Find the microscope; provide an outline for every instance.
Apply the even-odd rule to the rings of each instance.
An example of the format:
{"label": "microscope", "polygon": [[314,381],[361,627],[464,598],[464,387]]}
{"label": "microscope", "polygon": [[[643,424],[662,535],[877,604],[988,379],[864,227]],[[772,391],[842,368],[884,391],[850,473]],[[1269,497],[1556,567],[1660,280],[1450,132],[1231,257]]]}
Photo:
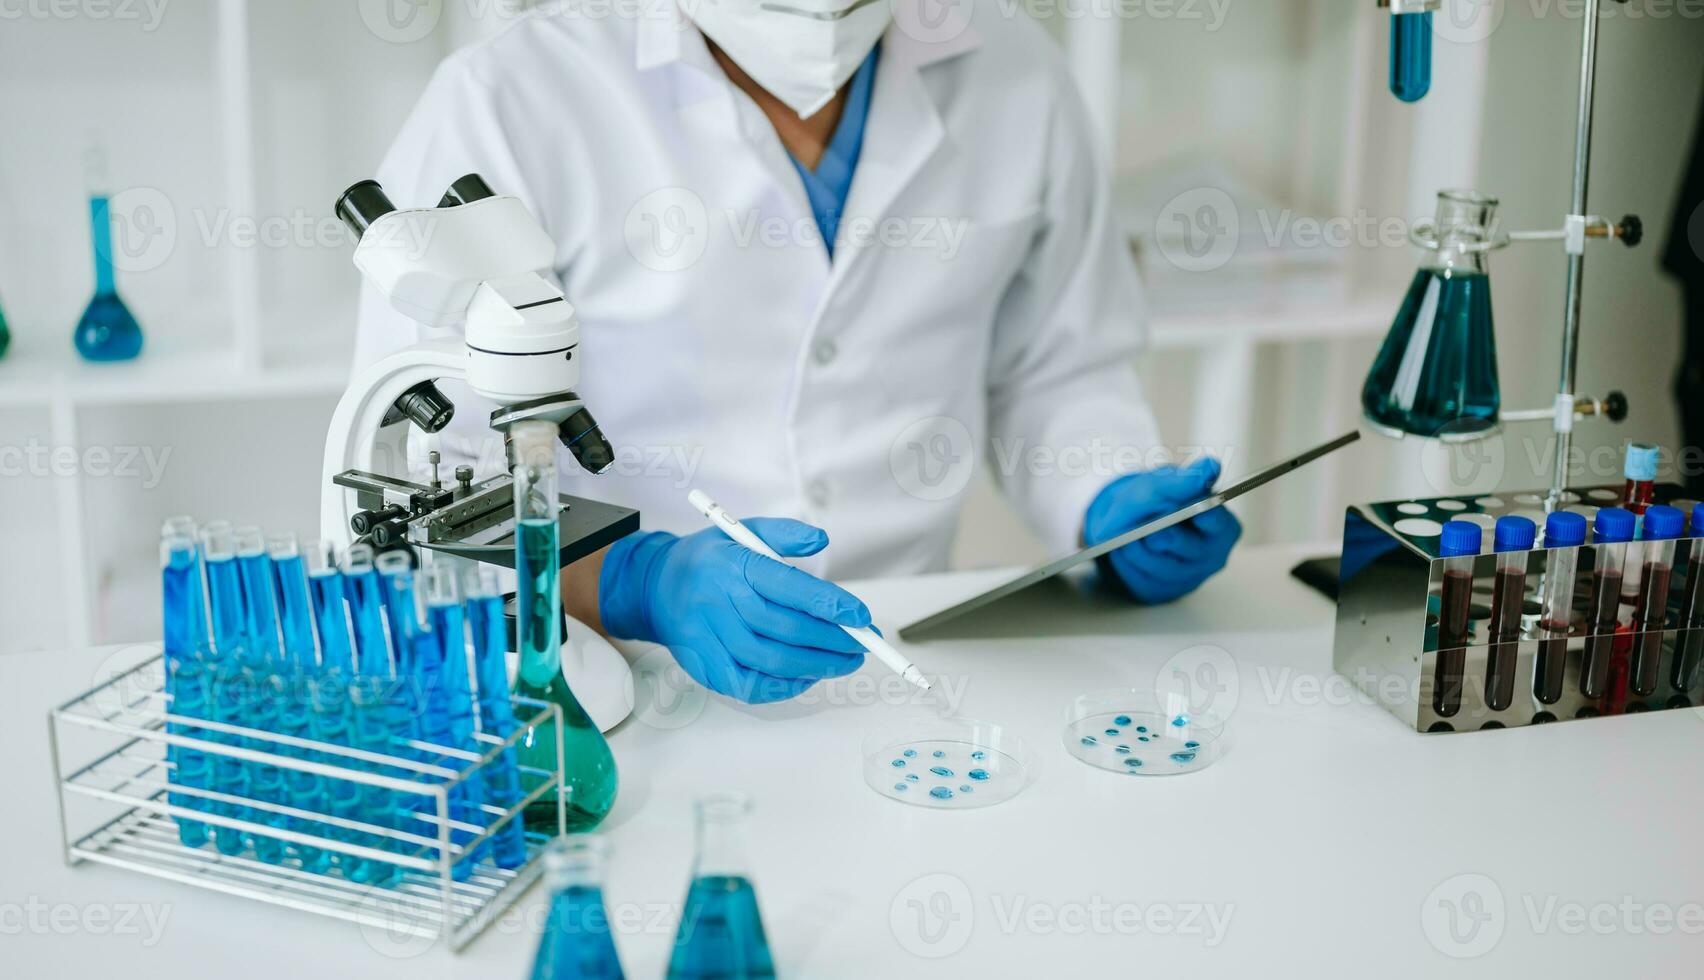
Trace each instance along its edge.
{"label": "microscope", "polygon": [[[461,340],[424,340],[357,372],[334,412],[324,450],[321,537],[341,548],[359,541],[381,551],[408,550],[418,561],[438,555],[513,568],[515,518],[510,470],[476,480],[473,466],[457,466],[451,487],[439,477],[437,453],[429,454],[431,474],[427,483],[408,479],[407,442],[411,426],[432,435],[448,426],[457,409],[437,385],[444,379],[460,380],[499,407],[490,415],[490,427],[504,437],[505,461],[514,459],[507,433],[516,422],[545,419],[559,426],[561,440],[584,469],[599,474],[613,465],[613,450],[575,389],[579,383],[579,327],[574,308],[553,281],[540,273],[554,263],[555,245],[518,199],[495,194],[477,173],[456,179],[435,208],[397,209],[372,179],[352,185],[338,200],[335,213],[358,238],[353,262],[395,309],[431,329],[465,326]],[[566,628],[563,673],[588,714],[605,730],[626,716],[632,704],[630,669],[619,653],[594,633]],[[561,565],[585,558],[639,528],[638,511],[562,494],[558,521]]]}

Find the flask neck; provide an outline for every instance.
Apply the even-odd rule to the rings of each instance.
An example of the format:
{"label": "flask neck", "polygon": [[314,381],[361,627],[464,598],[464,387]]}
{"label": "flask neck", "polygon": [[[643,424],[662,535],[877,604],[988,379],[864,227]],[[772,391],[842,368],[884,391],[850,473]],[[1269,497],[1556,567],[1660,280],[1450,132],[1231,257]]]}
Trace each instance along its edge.
{"label": "flask neck", "polygon": [[723,876],[734,877],[745,876],[748,867],[745,839],[745,829],[750,809],[749,801],[738,793],[708,797],[697,802],[695,877]]}
{"label": "flask neck", "polygon": [[1486,274],[1488,269],[1486,245],[1492,238],[1498,203],[1497,199],[1472,191],[1444,191],[1439,193],[1434,224],[1438,246],[1429,263],[1429,267],[1441,271],[1464,274]]}

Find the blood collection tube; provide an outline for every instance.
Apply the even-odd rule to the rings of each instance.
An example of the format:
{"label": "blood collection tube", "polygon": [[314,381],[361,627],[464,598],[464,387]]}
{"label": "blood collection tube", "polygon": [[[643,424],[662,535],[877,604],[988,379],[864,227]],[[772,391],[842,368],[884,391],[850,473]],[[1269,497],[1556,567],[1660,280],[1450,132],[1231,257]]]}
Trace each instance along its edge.
{"label": "blood collection tube", "polygon": [[1636,520],[1632,512],[1619,508],[1604,508],[1597,513],[1594,524],[1594,541],[1597,546],[1594,584],[1588,614],[1589,635],[1586,641],[1580,679],[1580,693],[1588,698],[1597,699],[1604,696],[1619,617],[1620,595],[1627,553],[1627,543],[1633,539]]}
{"label": "blood collection tube", "polygon": [[1485,682],[1486,704],[1493,710],[1500,711],[1509,707],[1513,699],[1530,551],[1535,543],[1537,527],[1529,518],[1510,515],[1496,521],[1494,536],[1494,549],[1497,553],[1490,625],[1491,643],[1488,652]]}
{"label": "blood collection tube", "polygon": [[1452,717],[1460,711],[1471,610],[1474,562],[1481,549],[1483,532],[1479,526],[1465,521],[1450,521],[1443,526],[1440,545],[1440,556],[1444,561],[1440,595],[1438,641],[1432,701],[1434,712],[1442,718]]}
{"label": "blood collection tube", "polygon": [[1684,531],[1686,518],[1677,508],[1654,504],[1644,515],[1642,535],[1645,541],[1641,585],[1633,617],[1634,629],[1639,632],[1634,644],[1630,685],[1635,694],[1646,697],[1656,694],[1659,681],[1659,668],[1668,611],[1670,587],[1677,539]]}
{"label": "blood collection tube", "polygon": [[1580,547],[1586,541],[1587,521],[1578,513],[1554,512],[1547,517],[1544,538],[1548,556],[1543,587],[1541,634],[1534,674],[1534,697],[1543,704],[1555,704],[1563,693],[1569,634],[1572,627],[1574,598]]}
{"label": "blood collection tube", "polygon": [[1704,661],[1704,503],[1694,507],[1691,517],[1688,571],[1688,577],[1680,622],[1683,631],[1677,644],[1678,648],[1673,670],[1672,685],[1678,692],[1687,692],[1697,682],[1699,664]]}
{"label": "blood collection tube", "polygon": [[1638,533],[1644,514],[1654,501],[1656,480],[1661,452],[1654,444],[1630,443],[1626,450],[1624,470],[1625,484],[1622,497],[1623,507],[1636,517],[1635,533],[1637,539],[1627,547],[1627,563],[1623,580],[1621,603],[1631,606],[1635,604],[1640,590],[1644,546]]}

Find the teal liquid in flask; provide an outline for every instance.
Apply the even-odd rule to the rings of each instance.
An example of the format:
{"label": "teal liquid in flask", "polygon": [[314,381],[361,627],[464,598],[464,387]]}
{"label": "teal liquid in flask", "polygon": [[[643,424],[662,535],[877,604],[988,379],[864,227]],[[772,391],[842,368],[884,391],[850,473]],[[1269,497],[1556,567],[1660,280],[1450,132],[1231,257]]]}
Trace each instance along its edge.
{"label": "teal liquid in flask", "polygon": [[135,358],[141,351],[143,340],[141,328],[117,292],[113,260],[112,216],[105,172],[104,153],[95,149],[88,156],[89,179],[91,184],[89,207],[96,289],[75,330],[74,345],[84,359],[96,362],[120,361]]}
{"label": "teal liquid in flask", "polygon": [[595,834],[575,834],[554,840],[544,854],[544,878],[552,893],[549,913],[532,968],[531,980],[625,980],[608,920],[602,889],[607,858],[607,843]]}
{"label": "teal liquid in flask", "polygon": [[752,807],[747,796],[731,793],[705,797],[696,802],[697,849],[693,871],[667,973],[668,980],[744,980],[776,976],[755,889],[749,875],[744,842],[745,824]]}
{"label": "teal liquid in flask", "polygon": [[11,333],[9,329],[3,308],[0,308],[0,359],[3,359],[9,347],[11,340]]}
{"label": "teal liquid in flask", "polygon": [[1499,424],[1500,396],[1486,246],[1489,242],[1497,199],[1467,191],[1443,191],[1438,196],[1435,251],[1431,259],[1416,274],[1362,389],[1362,404],[1367,420],[1388,431],[1456,441],[1486,436]]}
{"label": "teal liquid in flask", "polygon": [[[557,426],[548,422],[525,422],[514,425],[510,431],[515,456],[516,570],[517,577],[516,630],[520,661],[515,691],[519,696],[556,705],[562,710],[562,766],[567,795],[563,802],[567,833],[592,830],[608,815],[618,791],[618,772],[608,743],[572,693],[561,669],[561,598],[559,588]],[[521,766],[538,771],[551,772],[558,767],[556,724],[547,722],[527,730],[519,743]],[[555,835],[558,825],[558,794],[548,791],[524,811],[527,830]]]}

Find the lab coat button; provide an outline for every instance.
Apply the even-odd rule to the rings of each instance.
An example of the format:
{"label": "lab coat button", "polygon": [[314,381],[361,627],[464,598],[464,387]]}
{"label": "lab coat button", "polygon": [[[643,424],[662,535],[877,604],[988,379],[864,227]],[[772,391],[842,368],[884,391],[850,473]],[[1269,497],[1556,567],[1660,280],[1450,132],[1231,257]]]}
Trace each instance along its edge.
{"label": "lab coat button", "polygon": [[838,346],[831,340],[823,340],[815,346],[814,356],[817,363],[822,366],[826,366],[832,363],[838,356]]}

